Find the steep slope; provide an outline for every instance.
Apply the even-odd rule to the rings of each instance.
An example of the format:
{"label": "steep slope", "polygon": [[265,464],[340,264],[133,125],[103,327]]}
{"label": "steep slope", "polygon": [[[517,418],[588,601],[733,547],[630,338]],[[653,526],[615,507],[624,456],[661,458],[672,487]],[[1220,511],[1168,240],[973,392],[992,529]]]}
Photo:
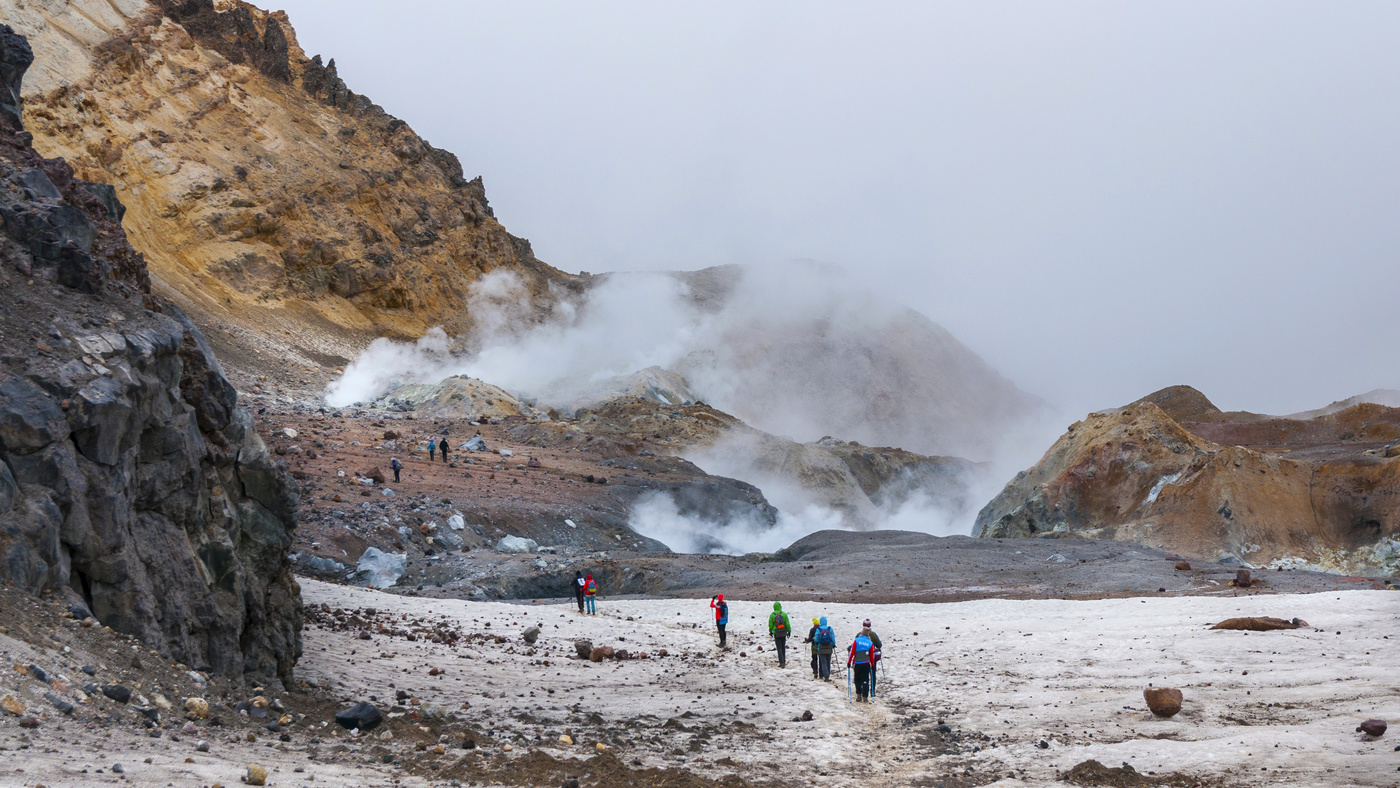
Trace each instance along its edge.
{"label": "steep slope", "polygon": [[[300,599],[287,556],[299,500],[286,473],[272,458],[200,333],[180,310],[151,295],[144,260],[128,243],[118,219],[124,210],[110,187],[77,179],[65,162],[38,156],[18,122],[18,106],[0,106],[0,447],[0,578],[30,593],[50,593],[70,603],[77,619],[90,615],[112,629],[138,637],[163,657],[239,680],[288,681],[300,651]],[[0,96],[16,95],[32,54],[22,38],[0,24]]]}
{"label": "steep slope", "polygon": [[473,327],[467,287],[483,273],[501,268],[517,274],[543,316],[558,295],[579,288],[583,281],[537,261],[527,241],[508,234],[492,213],[480,179],[467,180],[455,155],[434,147],[338,79],[334,63],[304,55],[284,13],[267,13],[244,3],[206,0],[112,1],[0,0],[0,11],[51,56],[40,79],[28,87],[27,120],[40,152],[65,158],[81,177],[114,183],[127,210],[133,245],[146,255],[155,289],[182,304],[241,365],[281,372],[342,365],[376,336],[417,337],[436,324],[460,335]]}
{"label": "steep slope", "polygon": [[1400,439],[1400,410],[1364,405],[1309,421],[1254,417],[1238,422],[1206,407],[1182,407],[1177,410],[1207,420],[1181,423],[1152,402],[1140,402],[1113,412],[1096,413],[1070,427],[1035,466],[1019,474],[978,515],[975,534],[986,537],[1052,536],[1062,534],[1127,540],[1195,555],[1224,556],[1252,565],[1318,565],[1337,570],[1395,572],[1400,566],[1400,458],[1387,456],[1387,446]]}

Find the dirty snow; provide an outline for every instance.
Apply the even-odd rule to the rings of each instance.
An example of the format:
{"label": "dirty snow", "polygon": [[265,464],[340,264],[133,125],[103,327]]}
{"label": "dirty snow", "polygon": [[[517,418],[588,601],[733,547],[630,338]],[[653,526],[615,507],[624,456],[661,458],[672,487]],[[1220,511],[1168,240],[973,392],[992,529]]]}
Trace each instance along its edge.
{"label": "dirty snow", "polygon": [[[347,634],[308,628],[299,678],[329,681],[350,694],[381,694],[395,678],[425,700],[503,721],[499,735],[524,737],[503,724],[527,712],[547,735],[572,713],[598,714],[608,726],[642,718],[658,723],[690,711],[689,725],[751,723],[760,735],[717,737],[681,756],[641,741],[624,755],[653,765],[704,764],[716,777],[727,771],[765,776],[775,748],[784,753],[782,777],[829,785],[909,785],[923,777],[974,774],[978,785],[1054,785],[1056,773],[1091,757],[1111,766],[1129,762],[1140,772],[1178,772],[1250,785],[1394,786],[1400,761],[1394,735],[1367,742],[1353,729],[1368,716],[1400,722],[1399,593],[1355,591],[1294,595],[1012,601],[857,606],[800,602],[784,603],[800,635],[812,616],[827,615],[845,642],[867,615],[886,642],[886,671],[877,703],[861,707],[848,702],[844,671],[834,665],[831,685],[811,680],[805,647],[793,640],[787,670],[779,670],[765,629],[770,602],[730,601],[730,650],[719,653],[705,600],[600,600],[598,616],[579,616],[572,603],[520,604],[414,598],[302,580],[306,602],[455,621],[463,630],[504,635],[515,645],[458,648],[398,640],[368,643]],[[1265,633],[1209,631],[1213,621],[1245,615],[1300,616],[1316,628]],[[669,658],[595,664],[573,658],[575,638],[640,651],[670,650]],[[1145,708],[1141,690],[1150,684],[1176,687],[1186,695],[1182,713],[1169,720],[1156,720]],[[934,746],[928,736],[942,719],[962,742],[959,747]],[[533,623],[543,627],[533,655],[518,643],[520,632]],[[567,756],[555,733],[538,746]],[[815,714],[813,722],[793,721],[806,709]],[[428,679],[427,666],[438,667],[443,675]]]}

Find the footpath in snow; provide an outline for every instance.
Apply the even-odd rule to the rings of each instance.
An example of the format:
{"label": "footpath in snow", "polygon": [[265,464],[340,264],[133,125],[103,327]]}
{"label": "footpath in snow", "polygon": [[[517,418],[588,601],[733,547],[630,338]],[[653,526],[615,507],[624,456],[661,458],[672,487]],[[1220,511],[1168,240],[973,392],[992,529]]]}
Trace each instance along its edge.
{"label": "footpath in snow", "polygon": [[[812,680],[805,646],[790,640],[788,668],[779,670],[765,626],[772,601],[730,601],[729,649],[719,651],[706,600],[600,600],[598,616],[581,616],[572,605],[475,602],[417,598],[303,580],[306,603],[344,609],[374,608],[380,620],[428,619],[480,636],[455,646],[308,627],[298,675],[357,697],[391,699],[400,687],[423,701],[488,724],[494,741],[481,743],[487,753],[510,745],[514,758],[541,749],[558,758],[583,757],[583,742],[604,742],[626,760],[659,767],[704,767],[706,774],[780,783],[838,785],[1055,785],[1062,773],[1091,758],[1113,768],[1128,763],[1142,775],[1181,772],[1207,785],[1392,786],[1400,777],[1395,734],[1371,741],[1354,730],[1367,717],[1400,721],[1400,593],[1353,591],[1298,595],[1091,600],[988,600],[943,604],[853,605],[783,602],[800,636],[814,616],[828,615],[844,648],[867,616],[885,642],[886,662],[875,704],[848,703],[845,670],[836,659],[831,684]],[[1212,622],[1251,615],[1305,619],[1312,628],[1270,632],[1210,631]],[[1147,711],[1141,691],[1149,685],[1177,687],[1186,696],[1181,714],[1163,721]],[[649,657],[596,663],[576,658],[579,638]],[[531,625],[542,630],[533,647],[520,636]]]}

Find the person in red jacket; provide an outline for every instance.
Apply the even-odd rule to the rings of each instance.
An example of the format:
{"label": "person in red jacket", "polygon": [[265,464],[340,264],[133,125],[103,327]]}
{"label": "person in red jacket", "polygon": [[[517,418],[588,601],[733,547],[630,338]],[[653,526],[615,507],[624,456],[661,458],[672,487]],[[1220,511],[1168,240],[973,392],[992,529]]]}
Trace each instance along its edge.
{"label": "person in red jacket", "polygon": [[584,591],[585,602],[588,614],[596,615],[596,604],[597,586],[591,573],[586,576]]}
{"label": "person in red jacket", "polygon": [[710,606],[714,611],[716,624],[719,636],[719,644],[722,649],[726,646],[726,635],[725,628],[727,624],[728,614],[728,608],[727,604],[724,600],[723,594],[719,594],[711,598]]}

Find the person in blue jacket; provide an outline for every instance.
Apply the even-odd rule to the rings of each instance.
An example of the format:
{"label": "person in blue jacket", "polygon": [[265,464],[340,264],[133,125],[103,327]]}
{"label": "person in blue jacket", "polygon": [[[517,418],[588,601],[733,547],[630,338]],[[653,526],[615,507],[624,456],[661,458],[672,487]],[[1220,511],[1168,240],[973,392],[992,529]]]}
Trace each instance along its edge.
{"label": "person in blue jacket", "polygon": [[836,645],[834,631],[828,624],[827,618],[824,616],[820,618],[815,640],[817,646],[820,678],[825,681],[830,681],[831,663],[831,657]]}
{"label": "person in blue jacket", "polygon": [[856,691],[856,702],[869,702],[871,684],[872,652],[874,646],[871,638],[862,632],[855,639],[849,648],[847,663],[854,668],[854,679]]}
{"label": "person in blue jacket", "polygon": [[728,606],[724,599],[723,594],[719,594],[711,598],[710,607],[714,610],[715,620],[719,637],[719,644],[722,649],[726,647],[726,628],[728,616]]}

